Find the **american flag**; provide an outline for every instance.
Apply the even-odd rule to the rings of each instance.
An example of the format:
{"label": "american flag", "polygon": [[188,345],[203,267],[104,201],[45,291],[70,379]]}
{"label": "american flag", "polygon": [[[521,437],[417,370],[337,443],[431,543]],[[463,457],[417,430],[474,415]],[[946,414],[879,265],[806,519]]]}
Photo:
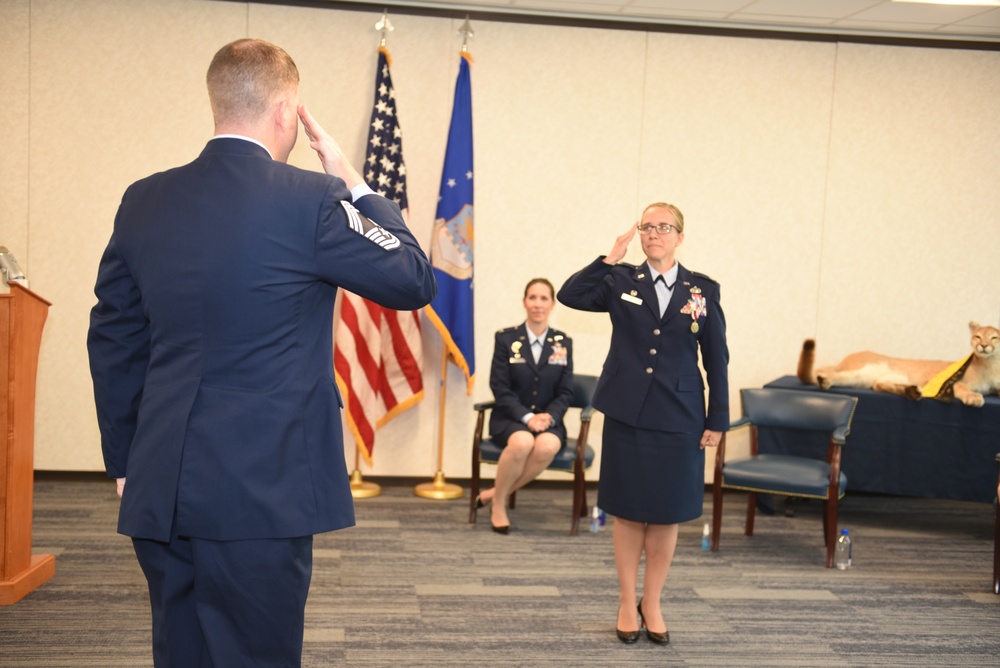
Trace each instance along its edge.
{"label": "american flag", "polygon": [[[341,300],[340,320],[335,329],[334,364],[336,379],[345,401],[347,423],[362,456],[371,466],[376,430],[401,412],[423,399],[421,326],[418,312],[387,309],[344,290]],[[390,58],[386,47],[379,47],[375,94],[367,145],[364,178],[375,192],[397,203],[406,219],[407,215],[406,172],[403,160],[401,131],[396,111],[395,96],[390,73]]]}

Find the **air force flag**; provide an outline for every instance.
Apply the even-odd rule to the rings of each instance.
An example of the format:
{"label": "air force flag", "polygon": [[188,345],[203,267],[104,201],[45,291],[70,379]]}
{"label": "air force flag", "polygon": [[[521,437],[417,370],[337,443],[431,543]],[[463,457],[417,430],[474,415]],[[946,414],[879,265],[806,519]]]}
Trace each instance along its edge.
{"label": "air force flag", "polygon": [[467,381],[467,390],[471,394],[475,371],[474,330],[473,245],[473,145],[469,54],[463,51],[456,85],[453,108],[431,246],[431,260],[439,288],[437,296],[426,309],[427,316],[443,338],[448,355],[462,369]]}

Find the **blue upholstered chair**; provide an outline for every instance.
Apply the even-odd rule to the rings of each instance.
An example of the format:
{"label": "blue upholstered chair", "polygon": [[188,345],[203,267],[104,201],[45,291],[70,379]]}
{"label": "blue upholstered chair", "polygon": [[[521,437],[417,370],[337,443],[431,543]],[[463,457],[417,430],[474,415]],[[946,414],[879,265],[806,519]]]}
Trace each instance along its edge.
{"label": "blue upholstered chair", "polygon": [[[839,500],[847,490],[847,478],[841,471],[841,449],[849,433],[857,399],[852,396],[781,389],[742,389],[741,394],[743,417],[731,425],[731,430],[743,426],[750,426],[750,457],[731,461],[725,461],[725,434],[717,450],[713,486],[712,550],[718,551],[724,488],[749,492],[745,535],[753,536],[757,493],[819,499],[823,501],[824,509],[823,520],[824,538],[827,551],[827,568],[832,567],[836,542]],[[788,433],[817,432],[829,433],[829,444],[825,453],[817,452],[816,458],[773,454],[758,454],[757,431],[760,426],[795,430]]]}
{"label": "blue upholstered chair", "polygon": [[[578,374],[574,374],[574,392],[570,407],[580,409],[580,426],[577,438],[568,438],[563,448],[558,452],[547,470],[561,471],[572,474],[574,479],[572,520],[570,534],[577,535],[580,517],[586,517],[588,513],[585,483],[585,471],[593,464],[594,450],[588,443],[589,428],[594,411],[591,402],[598,377]],[[469,523],[475,523],[477,515],[475,500],[480,492],[480,464],[497,464],[502,450],[484,431],[487,424],[487,411],[494,407],[493,401],[474,404],[474,409],[478,412],[472,447],[472,473],[470,489],[470,508]],[[509,507],[515,508],[516,492],[509,496]]]}

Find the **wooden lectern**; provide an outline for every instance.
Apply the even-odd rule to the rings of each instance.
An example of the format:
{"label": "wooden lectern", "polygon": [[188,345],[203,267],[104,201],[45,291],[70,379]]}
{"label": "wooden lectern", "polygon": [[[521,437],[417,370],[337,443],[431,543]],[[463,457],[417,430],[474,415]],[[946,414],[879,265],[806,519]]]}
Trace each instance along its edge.
{"label": "wooden lectern", "polygon": [[33,467],[34,406],[38,357],[42,332],[50,303],[17,283],[10,283],[10,294],[0,294],[0,421],[4,433],[0,440],[0,605],[12,605],[55,575],[55,559],[53,555],[32,555]]}

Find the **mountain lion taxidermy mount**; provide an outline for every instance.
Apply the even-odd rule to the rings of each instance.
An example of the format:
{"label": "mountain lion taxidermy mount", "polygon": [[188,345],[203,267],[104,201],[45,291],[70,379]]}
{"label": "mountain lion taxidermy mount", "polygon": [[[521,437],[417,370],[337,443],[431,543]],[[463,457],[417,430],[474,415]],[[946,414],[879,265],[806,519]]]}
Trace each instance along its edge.
{"label": "mountain lion taxidermy mount", "polygon": [[895,358],[868,351],[850,354],[836,365],[823,367],[814,372],[815,341],[809,338],[804,342],[799,361],[797,376],[802,383],[818,385],[825,390],[835,386],[865,388],[898,395],[913,399],[928,397],[948,402],[955,398],[967,406],[981,407],[984,403],[983,394],[1000,394],[1000,329],[969,322],[972,354],[955,363]]}

